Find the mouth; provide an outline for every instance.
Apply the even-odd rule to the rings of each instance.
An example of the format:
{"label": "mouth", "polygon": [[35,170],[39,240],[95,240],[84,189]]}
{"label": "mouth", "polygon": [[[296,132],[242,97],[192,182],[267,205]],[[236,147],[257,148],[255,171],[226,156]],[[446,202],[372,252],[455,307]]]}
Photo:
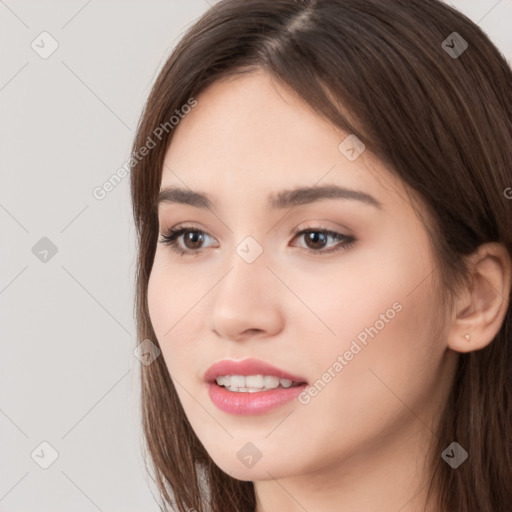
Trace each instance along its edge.
{"label": "mouth", "polygon": [[242,360],[232,360],[228,359],[222,360],[212,365],[206,372],[204,376],[204,381],[208,383],[215,383],[231,391],[246,390],[246,389],[269,390],[280,387],[287,388],[308,383],[306,379],[300,376],[294,375],[282,369],[260,360],[250,358]]}
{"label": "mouth", "polygon": [[264,413],[296,398],[307,385],[307,381],[303,377],[295,375],[262,361],[254,359],[246,359],[241,361],[231,360],[224,360],[212,365],[204,375],[204,380],[208,386],[210,399],[221,410],[230,414],[247,415]]}
{"label": "mouth", "polygon": [[214,382],[208,384],[208,394],[212,403],[220,410],[231,415],[240,415],[244,416],[262,414],[268,413],[275,409],[296,399],[300,401],[299,397],[305,388],[306,384],[298,384],[287,388],[279,386],[275,388],[267,389],[257,388],[252,390],[247,388],[236,388],[232,391]]}
{"label": "mouth", "polygon": [[288,389],[288,388],[300,386],[307,383],[301,381],[293,381],[289,379],[280,378],[274,375],[265,375],[259,374],[257,375],[226,375],[216,377],[216,384],[231,392],[247,392],[245,393],[265,392],[277,389]]}

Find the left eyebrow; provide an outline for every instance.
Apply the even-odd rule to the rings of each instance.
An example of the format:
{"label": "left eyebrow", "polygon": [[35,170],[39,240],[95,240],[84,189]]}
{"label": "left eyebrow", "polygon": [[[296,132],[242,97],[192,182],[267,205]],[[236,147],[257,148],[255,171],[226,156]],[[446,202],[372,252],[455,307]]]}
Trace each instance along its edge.
{"label": "left eyebrow", "polygon": [[[283,209],[291,206],[295,206],[317,202],[324,199],[335,199],[356,200],[368,205],[373,206],[378,209],[382,209],[382,204],[371,195],[361,191],[346,188],[333,185],[328,185],[320,187],[304,187],[281,191],[276,194],[270,195],[268,199],[268,207],[272,209]],[[157,207],[162,203],[177,203],[186,204],[203,209],[213,209],[214,205],[214,201],[207,194],[177,187],[168,187],[161,190],[157,198]]]}
{"label": "left eyebrow", "polygon": [[319,201],[323,199],[337,199],[356,200],[375,207],[382,210],[382,204],[371,195],[361,191],[346,188],[333,185],[327,185],[322,187],[298,188],[282,191],[273,196],[269,197],[269,206],[275,209],[280,209],[298,205],[307,204]]}

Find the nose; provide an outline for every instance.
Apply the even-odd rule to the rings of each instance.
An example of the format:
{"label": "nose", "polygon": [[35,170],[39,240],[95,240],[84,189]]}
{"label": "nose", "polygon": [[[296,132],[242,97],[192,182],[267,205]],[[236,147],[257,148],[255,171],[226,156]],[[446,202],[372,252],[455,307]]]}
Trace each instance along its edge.
{"label": "nose", "polygon": [[250,264],[235,252],[229,262],[229,270],[220,281],[213,291],[212,304],[209,321],[211,329],[221,338],[236,341],[257,337],[268,337],[277,335],[283,327],[283,309],[280,300],[283,296],[279,286],[280,282],[266,265],[266,259],[263,254]]}

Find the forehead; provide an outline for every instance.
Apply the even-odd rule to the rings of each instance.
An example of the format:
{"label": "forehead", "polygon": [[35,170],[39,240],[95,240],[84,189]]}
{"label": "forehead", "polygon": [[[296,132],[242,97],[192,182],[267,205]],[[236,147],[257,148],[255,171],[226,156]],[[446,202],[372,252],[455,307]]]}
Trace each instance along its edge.
{"label": "forehead", "polygon": [[181,120],[173,132],[173,138],[166,154],[162,171],[162,189],[172,186],[210,192],[216,197],[227,193],[233,200],[235,195],[245,201],[264,196],[265,207],[273,202],[268,198],[272,191],[290,190],[299,187],[319,187],[325,185],[336,185],[351,190],[359,190],[375,198],[377,203],[384,204],[386,195],[393,194],[405,198],[404,187],[398,178],[390,173],[376,157],[366,150],[354,161],[349,160],[340,149],[348,135],[315,113],[310,106],[293,91],[262,70],[217,81],[196,98],[197,106]]}

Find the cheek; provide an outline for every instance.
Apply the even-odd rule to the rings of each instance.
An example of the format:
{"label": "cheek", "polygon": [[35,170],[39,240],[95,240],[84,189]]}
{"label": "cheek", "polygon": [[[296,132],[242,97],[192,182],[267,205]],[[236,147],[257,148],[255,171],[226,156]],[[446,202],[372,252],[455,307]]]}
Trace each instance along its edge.
{"label": "cheek", "polygon": [[169,338],[173,337],[176,328],[180,323],[187,322],[194,305],[207,289],[208,280],[202,282],[199,271],[194,265],[182,264],[172,260],[166,252],[171,250],[158,247],[148,283],[147,300],[151,321],[158,339]]}
{"label": "cheek", "polygon": [[[336,348],[341,350],[359,335],[362,341],[369,337],[367,329],[373,327],[380,333],[389,332],[392,325],[413,330],[418,323],[418,315],[422,322],[426,319],[421,309],[428,309],[430,297],[426,294],[423,298],[419,298],[428,283],[427,277],[432,267],[429,260],[429,255],[421,238],[414,243],[387,237],[376,248],[375,244],[362,245],[353,251],[349,251],[334,263],[301,268],[283,269],[288,283],[294,283],[294,291],[317,316],[316,321],[313,314],[303,314],[301,322],[305,325],[316,323],[317,332],[323,332],[325,340],[337,344]],[[409,322],[404,321],[404,317],[410,317]],[[299,305],[304,312],[304,303]]]}
{"label": "cheek", "polygon": [[186,341],[201,339],[201,335],[195,335],[194,330],[200,328],[194,315],[201,311],[200,305],[195,305],[206,290],[196,280],[166,263],[165,257],[157,253],[148,284],[147,300],[150,319],[169,371],[173,377],[179,368],[192,367],[187,363],[195,361],[192,355],[193,343]]}
{"label": "cheek", "polygon": [[156,256],[149,280],[148,285],[147,297],[149,314],[154,331],[159,341],[162,339],[166,331],[171,327],[169,313],[174,311],[174,303],[176,299],[175,295],[173,291],[175,284],[171,280],[171,276],[163,270],[160,262],[158,256]]}
{"label": "cheek", "polygon": [[342,268],[328,280],[323,280],[322,292],[325,299],[314,302],[322,318],[336,333],[330,341],[312,346],[305,340],[303,357],[310,357],[319,391],[310,401],[310,417],[329,409],[331,419],[323,426],[312,427],[330,430],[337,425],[348,437],[375,429],[391,429],[401,414],[410,414],[404,403],[419,414],[427,402],[429,393],[436,385],[435,379],[444,348],[442,339],[433,339],[432,327],[437,321],[438,301],[432,290],[431,264],[426,246],[395,243],[386,250],[373,255],[360,250],[356,260],[349,262],[350,273]]}

